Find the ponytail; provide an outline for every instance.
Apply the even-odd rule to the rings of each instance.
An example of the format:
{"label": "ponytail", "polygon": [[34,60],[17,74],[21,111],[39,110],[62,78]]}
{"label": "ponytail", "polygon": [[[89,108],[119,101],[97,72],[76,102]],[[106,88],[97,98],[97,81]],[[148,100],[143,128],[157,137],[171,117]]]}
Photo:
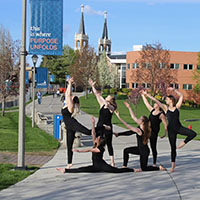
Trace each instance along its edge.
{"label": "ponytail", "polygon": [[144,124],[144,132],[143,139],[143,143],[145,146],[148,142],[149,137],[150,139],[151,133],[151,126],[149,118],[145,116],[144,115],[142,120]]}

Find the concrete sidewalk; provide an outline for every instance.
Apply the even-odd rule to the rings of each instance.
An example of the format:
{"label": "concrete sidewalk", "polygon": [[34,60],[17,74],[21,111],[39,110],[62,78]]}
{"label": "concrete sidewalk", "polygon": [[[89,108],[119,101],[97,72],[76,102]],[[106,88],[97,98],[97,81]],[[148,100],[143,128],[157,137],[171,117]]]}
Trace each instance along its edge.
{"label": "concrete sidewalk", "polygon": [[[129,173],[118,174],[104,173],[90,173],[68,174],[62,174],[55,170],[56,167],[66,167],[66,149],[60,148],[52,160],[47,163],[39,170],[32,175],[20,182],[0,192],[0,199],[31,199],[33,200],[38,199],[43,200],[56,199],[79,200],[97,199],[116,200],[139,200],[146,199],[153,200],[160,199],[164,200],[168,199],[173,200],[184,199],[199,200],[200,182],[200,141],[194,141],[191,142],[183,148],[177,151],[177,166],[174,173],[169,173],[170,165],[170,149],[168,141],[168,138],[158,140],[158,161],[168,169],[166,172],[161,171],[153,172]],[[116,166],[121,168],[122,164],[122,151],[125,147],[137,144],[135,136],[128,136],[124,137],[113,138],[113,142]],[[51,97],[44,97],[42,105],[36,105],[36,107],[40,106],[40,113],[44,108],[44,113],[60,113],[60,104],[59,99],[54,99]],[[91,164],[91,153],[74,153],[73,164],[74,162],[74,167],[86,166]],[[79,121],[91,129],[90,115],[83,113],[78,118]],[[130,156],[129,167],[139,167],[139,156]],[[83,136],[81,139],[86,148],[92,144],[90,136]],[[106,151],[104,157],[109,164],[110,161],[107,150]],[[125,130],[114,125],[114,130],[117,132]],[[150,156],[149,163],[150,165],[152,162],[152,156]]]}

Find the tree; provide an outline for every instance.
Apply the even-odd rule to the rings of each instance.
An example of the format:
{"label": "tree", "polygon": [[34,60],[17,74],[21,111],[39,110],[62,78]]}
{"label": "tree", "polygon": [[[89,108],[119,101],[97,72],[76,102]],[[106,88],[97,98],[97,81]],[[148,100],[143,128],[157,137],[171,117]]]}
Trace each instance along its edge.
{"label": "tree", "polygon": [[52,74],[55,76],[55,82],[60,84],[65,83],[66,75],[69,74],[69,66],[73,65],[75,60],[75,53],[73,49],[67,45],[64,45],[63,48],[63,55],[61,56],[43,56],[42,61],[40,67],[47,67],[51,73]]}
{"label": "tree", "polygon": [[2,26],[0,26],[0,88],[1,94],[0,92],[0,97],[2,104],[2,116],[4,116],[5,108],[5,103],[7,98],[14,95],[16,96],[18,94],[19,78],[19,58],[20,50],[19,41],[13,41],[11,37],[10,32],[7,30]]}
{"label": "tree", "polygon": [[109,67],[107,58],[106,53],[107,52],[103,51],[102,55],[101,55],[97,64],[99,76],[99,83],[102,88],[102,89],[106,87],[114,87],[119,85],[119,74],[117,69],[115,65],[112,65],[110,66]]}
{"label": "tree", "polygon": [[74,77],[76,84],[76,86],[80,86],[85,90],[86,94],[86,99],[88,96],[88,90],[89,86],[88,81],[90,77],[93,81],[97,80],[98,73],[97,70],[97,60],[94,48],[89,47],[85,47],[79,51],[78,49],[76,52],[75,61],[73,65],[71,65],[70,70],[70,75]]}
{"label": "tree", "polygon": [[164,84],[169,85],[176,82],[176,73],[174,70],[172,74],[172,72],[170,68],[170,62],[169,64],[170,59],[170,55],[168,50],[163,49],[161,44],[159,43],[155,43],[157,44],[146,44],[140,52],[140,58],[135,62],[139,64],[139,68],[135,70],[137,72],[132,74],[132,76],[135,76],[138,83],[141,85],[145,83],[148,85],[146,85],[150,90],[150,91],[154,97],[157,93],[161,92],[162,87],[159,85],[162,83],[166,83]]}

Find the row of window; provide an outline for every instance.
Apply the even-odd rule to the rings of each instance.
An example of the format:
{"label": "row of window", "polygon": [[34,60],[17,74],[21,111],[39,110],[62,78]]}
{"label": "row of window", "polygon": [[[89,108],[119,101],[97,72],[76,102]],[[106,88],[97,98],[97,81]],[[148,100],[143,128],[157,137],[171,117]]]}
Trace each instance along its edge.
{"label": "row of window", "polygon": [[[184,64],[183,67],[184,70],[193,70],[194,66],[193,64]],[[175,63],[171,63],[170,65],[170,69],[180,69],[180,64]],[[142,66],[142,68],[151,68],[152,66],[152,64],[150,63],[143,63]],[[132,63],[131,65],[132,69],[136,69],[139,68],[139,63]],[[164,63],[160,63],[159,65],[160,69],[165,68],[166,68],[166,64]],[[127,64],[127,69],[130,69],[130,64]],[[200,71],[200,65],[197,65],[197,69],[199,69]]]}
{"label": "row of window", "polygon": [[[192,84],[183,84],[183,89],[188,90],[192,90]],[[151,84],[149,83],[142,83],[143,88],[150,88],[151,86]],[[176,89],[179,89],[179,84],[170,84],[170,87],[172,87]],[[138,88],[139,84],[137,83],[132,83],[132,88]],[[129,85],[127,82],[127,86],[129,89]]]}

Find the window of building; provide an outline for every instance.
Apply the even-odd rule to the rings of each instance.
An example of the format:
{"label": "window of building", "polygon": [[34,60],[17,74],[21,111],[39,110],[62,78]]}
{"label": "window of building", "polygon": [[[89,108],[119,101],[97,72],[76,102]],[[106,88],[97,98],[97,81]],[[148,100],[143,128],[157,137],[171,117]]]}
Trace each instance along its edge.
{"label": "window of building", "polygon": [[180,67],[180,65],[176,63],[171,63],[170,66],[171,69],[179,69]]}
{"label": "window of building", "polygon": [[129,83],[126,83],[126,88],[129,88]]}
{"label": "window of building", "polygon": [[169,85],[171,86],[170,87],[177,89],[179,89],[179,84],[173,83]]}
{"label": "window of building", "polygon": [[192,70],[193,69],[193,65],[191,64],[184,64],[184,70]]}
{"label": "window of building", "polygon": [[200,70],[200,65],[197,65],[197,69]]}
{"label": "window of building", "polygon": [[127,64],[127,69],[130,69],[130,64]]}
{"label": "window of building", "polygon": [[160,63],[160,69],[166,68],[167,64],[165,63]]}
{"label": "window of building", "polygon": [[132,83],[132,88],[138,88],[138,83]]}
{"label": "window of building", "polygon": [[139,64],[137,63],[132,63],[132,69],[134,69],[139,68]]}
{"label": "window of building", "polygon": [[142,68],[151,68],[152,67],[152,63],[142,63]]}
{"label": "window of building", "polygon": [[183,89],[188,90],[192,90],[192,84],[183,84]]}
{"label": "window of building", "polygon": [[151,84],[149,83],[142,83],[142,86],[145,88],[150,88],[151,86]]}

